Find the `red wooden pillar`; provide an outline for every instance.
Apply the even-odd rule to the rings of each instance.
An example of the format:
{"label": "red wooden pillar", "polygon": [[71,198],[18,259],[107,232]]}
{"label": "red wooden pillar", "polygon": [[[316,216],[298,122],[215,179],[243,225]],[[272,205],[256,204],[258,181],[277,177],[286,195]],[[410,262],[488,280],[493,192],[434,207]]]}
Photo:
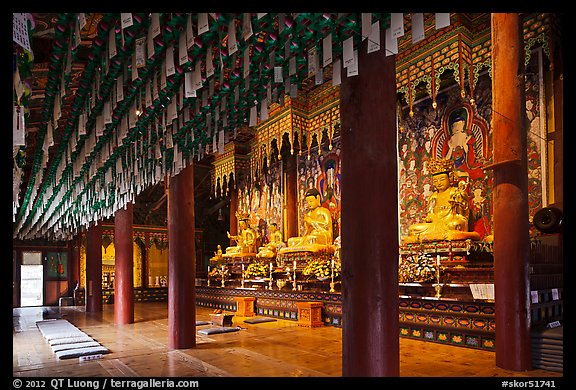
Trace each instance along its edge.
{"label": "red wooden pillar", "polygon": [[115,255],[114,310],[114,324],[129,324],[134,322],[134,292],[133,269],[133,203],[127,203],[125,207],[116,211],[115,216],[115,231],[114,235]]}
{"label": "red wooden pillar", "polygon": [[86,312],[98,312],[103,310],[102,295],[102,229],[100,225],[89,226],[87,231],[86,244]]}
{"label": "red wooden pillar", "polygon": [[527,140],[525,114],[524,52],[521,17],[516,13],[493,13],[492,18],[492,76],[493,112],[492,116],[494,155],[493,169],[495,182],[493,214],[494,228],[494,258],[496,349],[496,363],[498,367],[518,371],[530,370],[531,366],[529,292],[529,227],[527,185]]}
{"label": "red wooden pillar", "polygon": [[[399,360],[398,233],[397,154],[395,56],[386,56],[385,50],[367,54],[366,39],[358,49],[359,75],[351,77],[343,77],[340,94],[342,156],[345,163],[342,178],[342,195],[341,234],[343,321],[343,376],[354,377],[358,376],[383,377],[399,376]],[[385,41],[383,31],[381,41]]]}
{"label": "red wooden pillar", "polygon": [[287,156],[286,163],[286,181],[285,185],[286,197],[286,231],[284,237],[284,241],[288,241],[288,238],[299,236],[298,217],[298,186],[297,165],[296,161],[297,157],[294,153]]}
{"label": "red wooden pillar", "polygon": [[194,204],[194,171],[192,163],[178,174],[170,179],[168,193],[168,239],[169,243],[168,266],[168,348],[173,349],[190,348],[196,346],[195,305],[196,292],[195,287],[196,270],[195,239]]}

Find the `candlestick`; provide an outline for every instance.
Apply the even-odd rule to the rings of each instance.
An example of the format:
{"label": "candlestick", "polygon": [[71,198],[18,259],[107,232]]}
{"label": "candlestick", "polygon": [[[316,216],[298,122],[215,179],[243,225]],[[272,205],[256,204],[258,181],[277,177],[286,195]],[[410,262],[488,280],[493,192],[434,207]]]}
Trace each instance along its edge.
{"label": "candlestick", "polygon": [[297,289],[296,274],[296,261],[294,261],[294,265],[293,282],[293,289],[291,290],[295,290]]}
{"label": "candlestick", "polygon": [[244,268],[244,264],[241,264],[241,271],[242,269],[241,276],[241,287],[244,288],[245,281]]}
{"label": "candlestick", "polygon": [[270,262],[269,265],[269,280],[268,287],[271,291],[272,287],[272,284],[273,280],[272,273],[273,269],[272,262]]}
{"label": "candlestick", "polygon": [[210,266],[208,265],[207,281],[207,285],[210,286]]}
{"label": "candlestick", "polygon": [[441,296],[441,293],[442,287],[440,283],[440,257],[441,256],[437,255],[437,259],[436,264],[437,262],[436,273],[436,284],[435,289],[436,293],[435,297],[438,298],[442,297]]}
{"label": "candlestick", "polygon": [[226,266],[222,265],[222,276],[221,287],[225,287],[225,275],[224,273],[225,267]]}

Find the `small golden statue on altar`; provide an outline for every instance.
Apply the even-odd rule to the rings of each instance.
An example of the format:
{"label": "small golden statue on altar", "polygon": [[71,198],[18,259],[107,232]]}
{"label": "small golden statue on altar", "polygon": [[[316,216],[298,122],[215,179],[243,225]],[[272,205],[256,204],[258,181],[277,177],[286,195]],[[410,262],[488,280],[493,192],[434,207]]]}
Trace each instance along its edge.
{"label": "small golden statue on altar", "polygon": [[227,247],[224,254],[222,256],[226,258],[249,256],[255,256],[255,243],[257,236],[256,231],[249,226],[249,213],[236,212],[236,216],[239,222],[240,233],[237,235],[231,235],[227,231],[227,236],[231,239],[236,241],[237,245],[233,246]]}
{"label": "small golden statue on altar", "polygon": [[332,217],[330,211],[321,205],[320,194],[318,190],[314,188],[310,188],[305,192],[305,197],[309,210],[304,217],[305,231],[302,236],[289,238],[286,247],[280,249],[277,253],[284,254],[282,253],[301,252],[306,251],[315,253],[325,251],[323,252],[334,253],[332,230]]}
{"label": "small golden statue on altar", "polygon": [[454,163],[450,160],[444,159],[431,159],[426,162],[428,170],[432,176],[433,185],[437,190],[429,197],[428,213],[423,222],[409,226],[409,235],[403,239],[404,244],[433,241],[452,240],[480,240],[480,234],[469,230],[468,224],[469,214],[469,197],[467,191],[467,183],[463,180],[458,181],[456,186]]}
{"label": "small golden statue on altar", "polygon": [[282,233],[278,228],[277,223],[271,223],[269,226],[270,230],[269,241],[268,243],[261,247],[255,257],[262,258],[274,258],[276,255],[279,249],[285,247],[286,245],[283,240]]}
{"label": "small golden statue on altar", "polygon": [[222,259],[223,253],[221,247],[222,246],[218,244],[217,246],[217,250],[214,253],[214,255],[211,259],[210,257],[210,261],[218,261]]}

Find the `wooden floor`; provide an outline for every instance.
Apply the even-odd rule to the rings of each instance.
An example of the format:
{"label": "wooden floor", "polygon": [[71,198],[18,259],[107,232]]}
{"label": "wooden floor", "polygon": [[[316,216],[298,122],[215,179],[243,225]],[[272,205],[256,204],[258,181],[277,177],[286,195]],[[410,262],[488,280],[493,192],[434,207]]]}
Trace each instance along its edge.
{"label": "wooden floor", "polygon": [[[171,350],[167,348],[168,321],[167,316],[167,303],[135,303],[135,324],[114,325],[113,305],[104,305],[103,313],[86,313],[83,306],[13,309],[13,377],[251,377],[340,377],[342,370],[341,328],[327,326],[314,328],[298,327],[295,321],[284,320],[250,325],[243,322],[245,317],[234,316],[234,325],[243,328],[238,332],[205,336],[197,334],[197,346],[191,349]],[[553,379],[564,377],[561,373],[536,369],[526,372],[507,371],[496,367],[494,352],[449,346],[429,342],[400,338],[400,377],[446,377],[535,378]],[[55,316],[61,315],[111,351],[100,359],[84,362],[74,359],[58,360],[34,323],[43,319],[43,314],[51,313]],[[209,320],[210,309],[198,307],[196,311],[197,320]]]}

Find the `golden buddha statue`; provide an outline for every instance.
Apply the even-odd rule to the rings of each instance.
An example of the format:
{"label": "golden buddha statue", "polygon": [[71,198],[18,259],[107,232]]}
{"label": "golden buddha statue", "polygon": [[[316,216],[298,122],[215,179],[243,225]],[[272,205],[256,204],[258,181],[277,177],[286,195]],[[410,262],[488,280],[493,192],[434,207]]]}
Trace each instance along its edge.
{"label": "golden buddha statue", "polygon": [[430,159],[427,163],[428,170],[432,176],[432,181],[436,190],[428,199],[428,213],[422,223],[415,223],[409,227],[409,235],[403,239],[404,244],[430,241],[480,239],[479,232],[470,232],[468,227],[469,209],[467,186],[466,181],[458,181],[457,187],[453,185],[455,181],[454,163],[450,160],[444,159]]}
{"label": "golden buddha statue", "polygon": [[277,255],[278,250],[286,245],[283,240],[282,233],[278,229],[278,225],[275,223],[271,223],[269,226],[270,230],[269,241],[265,246],[260,247],[256,257],[261,258],[273,258]]}
{"label": "golden buddha statue", "polygon": [[329,210],[321,205],[320,194],[316,188],[306,190],[305,197],[309,210],[304,217],[305,231],[302,236],[289,238],[286,247],[280,249],[279,253],[284,253],[308,251],[313,253],[324,251],[334,253],[332,230],[332,217]]}
{"label": "golden buddha statue", "polygon": [[236,216],[239,222],[239,227],[240,233],[237,235],[231,235],[227,231],[227,235],[231,240],[235,240],[237,244],[236,246],[231,246],[226,248],[225,252],[222,256],[226,258],[247,256],[255,254],[255,243],[257,236],[256,231],[249,226],[249,213],[236,212]]}
{"label": "golden buddha statue", "polygon": [[214,252],[214,255],[211,259],[210,257],[210,261],[217,261],[222,259],[223,255],[223,254],[220,243],[219,245],[218,243],[217,247],[217,251]]}

